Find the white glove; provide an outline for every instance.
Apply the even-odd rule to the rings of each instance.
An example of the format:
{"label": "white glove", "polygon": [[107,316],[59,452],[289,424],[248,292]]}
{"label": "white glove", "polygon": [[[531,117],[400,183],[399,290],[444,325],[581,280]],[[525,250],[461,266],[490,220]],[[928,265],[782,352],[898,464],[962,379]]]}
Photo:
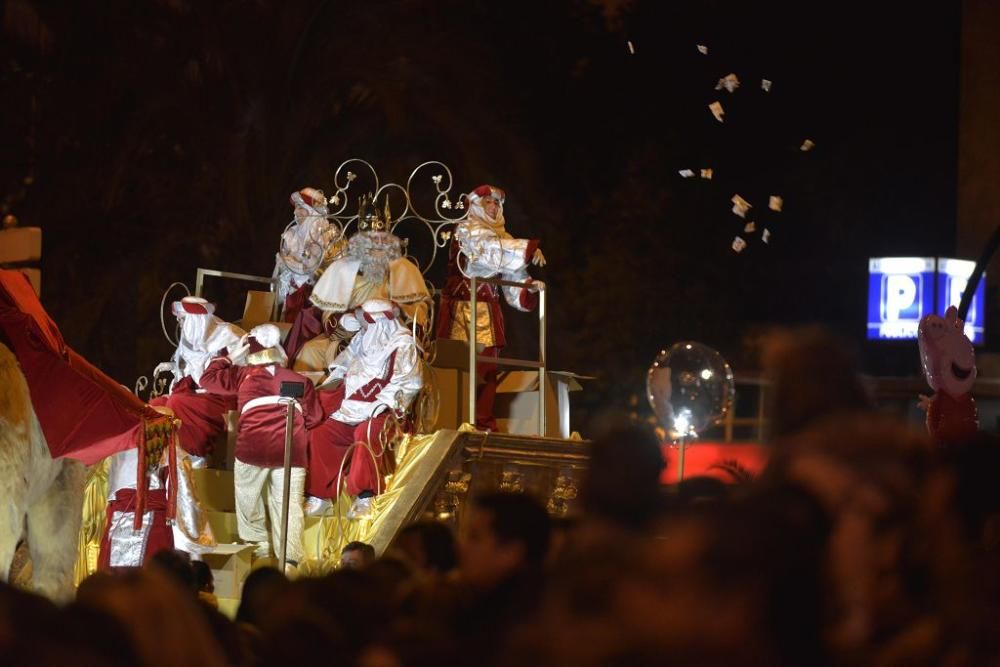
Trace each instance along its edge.
{"label": "white glove", "polygon": [[543,268],[546,264],[546,260],[540,248],[536,248],[533,254],[531,261],[532,264]]}
{"label": "white glove", "polygon": [[155,377],[168,372],[176,375],[176,371],[175,366],[173,362],[161,362],[154,368],[153,375]]}
{"label": "white glove", "polygon": [[246,335],[239,342],[235,343],[229,347],[228,359],[235,365],[242,365],[243,362],[250,348],[249,344],[246,341]]}
{"label": "white glove", "polygon": [[354,333],[358,331],[362,328],[362,324],[358,317],[352,312],[342,314],[339,321],[339,327],[350,333]]}

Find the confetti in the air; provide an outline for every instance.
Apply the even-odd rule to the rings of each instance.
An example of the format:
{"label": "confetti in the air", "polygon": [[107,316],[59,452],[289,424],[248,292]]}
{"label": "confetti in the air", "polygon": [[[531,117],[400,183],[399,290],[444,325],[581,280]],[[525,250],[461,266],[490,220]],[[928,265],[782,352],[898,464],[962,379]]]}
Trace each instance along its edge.
{"label": "confetti in the air", "polygon": [[708,105],[713,115],[718,122],[723,122],[724,111],[722,106],[720,102],[716,101]]}
{"label": "confetti in the air", "polygon": [[734,205],[732,211],[738,216],[745,218],[746,213],[752,206],[738,194],[734,194],[731,200]]}
{"label": "confetti in the air", "polygon": [[694,171],[690,169],[682,169],[684,170],[679,170],[679,175],[684,178],[689,178],[694,176]]}
{"label": "confetti in the air", "polygon": [[697,50],[703,55],[707,55],[708,53],[708,47],[705,45],[697,45]]}
{"label": "confetti in the air", "polygon": [[732,248],[736,253],[740,253],[747,247],[747,243],[742,237],[736,236],[732,243]]}
{"label": "confetti in the air", "polygon": [[715,89],[716,90],[726,89],[728,92],[733,93],[740,85],[739,79],[735,73],[730,73],[719,80]]}
{"label": "confetti in the air", "polygon": [[766,92],[770,92],[772,85],[772,81],[767,79],[761,79],[761,89]]}
{"label": "confetti in the air", "polygon": [[770,232],[766,227],[764,230],[763,228],[761,240],[765,243],[769,243],[770,233]]}
{"label": "confetti in the air", "polygon": [[754,233],[756,230],[755,222],[751,221],[744,226],[744,232],[748,234]]}
{"label": "confetti in the air", "polygon": [[635,54],[635,48],[632,42],[630,40],[627,42],[627,46],[630,54],[633,55]]}
{"label": "confetti in the air", "polygon": [[778,212],[782,212],[783,202],[783,198],[772,194],[769,198],[769,208],[774,211]]}
{"label": "confetti in the air", "polygon": [[700,178],[710,180],[713,178],[713,168],[704,168],[700,170]]}
{"label": "confetti in the air", "polygon": [[806,152],[810,151],[816,144],[810,139],[805,139],[801,145],[800,148],[801,151]]}

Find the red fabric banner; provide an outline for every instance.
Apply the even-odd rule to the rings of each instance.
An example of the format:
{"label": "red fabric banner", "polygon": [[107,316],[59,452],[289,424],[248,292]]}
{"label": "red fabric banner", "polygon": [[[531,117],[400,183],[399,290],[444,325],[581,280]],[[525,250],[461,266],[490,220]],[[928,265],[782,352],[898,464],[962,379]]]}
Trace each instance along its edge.
{"label": "red fabric banner", "polygon": [[0,340],[13,350],[27,381],[33,406],[53,457],[68,456],[89,465],[109,455],[135,445],[135,429],[144,417],[155,419],[159,415],[124,387],[92,365],[66,345],[57,327],[42,307],[26,277],[18,271],[0,270]]}

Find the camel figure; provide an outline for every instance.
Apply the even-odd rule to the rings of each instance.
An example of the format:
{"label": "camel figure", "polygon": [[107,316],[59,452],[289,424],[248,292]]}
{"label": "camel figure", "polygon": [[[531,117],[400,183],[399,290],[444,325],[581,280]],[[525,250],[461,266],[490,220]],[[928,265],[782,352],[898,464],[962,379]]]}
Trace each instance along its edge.
{"label": "camel figure", "polygon": [[0,500],[0,581],[7,581],[17,545],[22,538],[26,537],[33,564],[32,582],[35,591],[57,601],[68,601],[73,594],[73,579],[81,517],[85,472],[83,464],[68,458],[53,459],[32,405],[27,383],[16,358],[8,347],[0,342]]}

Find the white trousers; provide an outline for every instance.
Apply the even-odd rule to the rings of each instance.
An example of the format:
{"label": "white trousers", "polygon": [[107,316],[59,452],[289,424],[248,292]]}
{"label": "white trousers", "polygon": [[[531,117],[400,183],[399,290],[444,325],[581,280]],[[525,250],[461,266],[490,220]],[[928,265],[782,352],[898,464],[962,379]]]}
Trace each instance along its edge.
{"label": "white trousers", "polygon": [[[235,501],[239,536],[243,541],[261,544],[270,541],[275,555],[280,557],[281,541],[281,519],[283,492],[283,469],[253,466],[235,459],[234,467]],[[300,467],[292,467],[290,473],[290,488],[288,514],[287,560],[301,563],[303,556],[302,532],[303,528],[303,495],[307,469]],[[266,504],[271,526],[270,539],[268,534],[264,495],[266,487]]]}

